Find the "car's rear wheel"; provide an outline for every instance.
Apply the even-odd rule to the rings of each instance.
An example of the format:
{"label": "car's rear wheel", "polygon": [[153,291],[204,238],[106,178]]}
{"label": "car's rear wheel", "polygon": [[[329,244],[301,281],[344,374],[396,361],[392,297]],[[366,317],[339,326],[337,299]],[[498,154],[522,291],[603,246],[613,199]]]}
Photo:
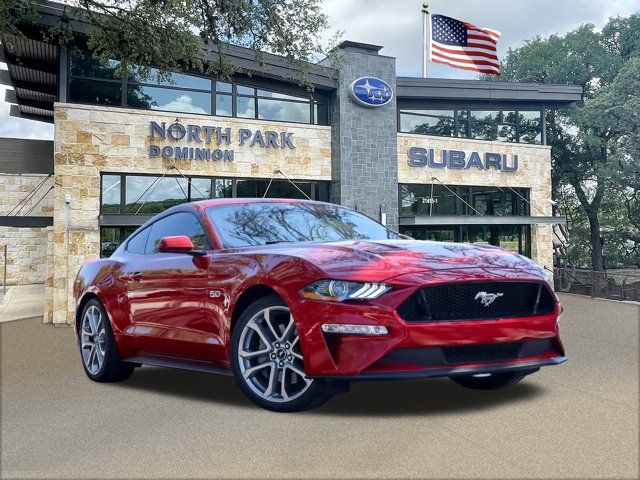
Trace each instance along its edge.
{"label": "car's rear wheel", "polygon": [[280,297],[274,295],[258,299],[242,313],[233,331],[231,357],[233,372],[241,388],[254,403],[269,410],[284,412],[300,411],[318,406],[325,402],[330,395],[323,381],[309,378],[305,374],[302,354],[298,332],[292,315],[289,309]]}
{"label": "car's rear wheel", "polygon": [[514,385],[522,380],[527,375],[517,372],[505,372],[501,373],[455,376],[449,377],[456,383],[467,388],[479,390],[492,390],[506,388]]}
{"label": "car's rear wheel", "polygon": [[120,358],[108,316],[101,302],[96,299],[91,299],[86,304],[83,310],[78,331],[78,343],[85,372],[90,379],[99,382],[115,382],[125,380],[131,376],[135,367],[133,364],[122,362]]}

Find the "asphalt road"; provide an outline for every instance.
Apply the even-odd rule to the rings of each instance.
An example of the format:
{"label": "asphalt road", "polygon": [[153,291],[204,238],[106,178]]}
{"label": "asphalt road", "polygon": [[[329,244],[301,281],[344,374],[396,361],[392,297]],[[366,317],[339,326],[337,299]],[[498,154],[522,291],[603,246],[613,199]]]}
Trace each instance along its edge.
{"label": "asphalt road", "polygon": [[638,478],[639,348],[640,306],[567,295],[562,297],[566,312],[561,329],[570,359],[567,363],[540,371],[510,390],[491,392],[468,391],[447,380],[361,383],[352,385],[351,393],[337,397],[320,409],[300,414],[277,414],[254,407],[242,395],[232,378],[148,367],[139,368],[130,380],[121,384],[96,384],[84,377],[71,330],[40,324],[40,319],[22,320],[0,324],[1,478],[118,478],[127,477],[150,478],[338,478],[357,477],[384,478]]}

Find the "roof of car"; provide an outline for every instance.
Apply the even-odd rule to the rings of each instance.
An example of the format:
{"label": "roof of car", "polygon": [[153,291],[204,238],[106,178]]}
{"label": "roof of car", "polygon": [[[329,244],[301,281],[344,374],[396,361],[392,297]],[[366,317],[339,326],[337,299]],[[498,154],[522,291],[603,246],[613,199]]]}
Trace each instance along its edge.
{"label": "roof of car", "polygon": [[197,201],[192,203],[193,206],[205,209],[214,206],[240,204],[265,203],[325,203],[320,201],[300,199],[280,198],[222,198],[220,199],[213,199]]}

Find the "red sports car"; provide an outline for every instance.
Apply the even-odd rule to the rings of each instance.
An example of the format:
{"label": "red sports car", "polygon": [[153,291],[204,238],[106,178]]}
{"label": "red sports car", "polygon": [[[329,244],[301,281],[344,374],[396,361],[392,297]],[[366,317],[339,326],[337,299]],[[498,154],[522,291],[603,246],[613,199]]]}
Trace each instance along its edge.
{"label": "red sports car", "polygon": [[223,199],[197,202],[171,208],[145,223],[108,258],[88,262],[81,268],[74,285],[77,339],[86,375],[97,382],[123,381],[141,364],[201,370],[233,375],[246,395],[259,406],[276,411],[294,411],[318,406],[334,394],[348,390],[349,381],[447,376],[462,386],[488,390],[512,385],[542,366],[561,363],[566,359],[558,330],[561,308],[544,271],[525,257],[491,246],[416,241],[403,237],[358,212],[336,205],[311,201],[260,199]]}

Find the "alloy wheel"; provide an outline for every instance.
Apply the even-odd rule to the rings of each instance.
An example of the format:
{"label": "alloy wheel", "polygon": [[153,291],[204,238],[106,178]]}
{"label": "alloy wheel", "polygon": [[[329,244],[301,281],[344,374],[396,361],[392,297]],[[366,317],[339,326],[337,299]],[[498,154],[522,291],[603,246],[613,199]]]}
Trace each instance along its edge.
{"label": "alloy wheel", "polygon": [[102,368],[105,358],[105,346],[106,334],[103,316],[100,311],[96,306],[92,305],[86,311],[82,320],[81,337],[81,351],[84,364],[90,374],[95,375],[99,373]]}
{"label": "alloy wheel", "polygon": [[265,400],[281,403],[291,401],[299,397],[313,384],[313,380],[307,378],[304,372],[302,353],[300,349],[299,336],[292,316],[288,308],[284,306],[271,306],[260,311],[251,318],[244,328],[240,337],[238,352],[238,362],[243,379],[252,391]]}

